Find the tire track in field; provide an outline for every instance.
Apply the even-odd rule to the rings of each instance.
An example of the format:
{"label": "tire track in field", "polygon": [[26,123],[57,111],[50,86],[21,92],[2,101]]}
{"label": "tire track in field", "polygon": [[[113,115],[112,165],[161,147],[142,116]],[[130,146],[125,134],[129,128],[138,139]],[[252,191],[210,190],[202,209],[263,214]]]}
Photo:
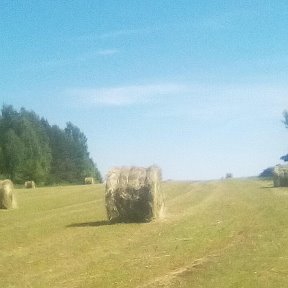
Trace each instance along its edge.
{"label": "tire track in field", "polygon": [[[165,214],[165,221],[178,221],[183,218],[188,216],[193,215],[198,212],[201,207],[206,207],[208,204],[211,205],[209,202],[213,203],[213,201],[224,191],[219,191],[219,184],[203,182],[198,182],[194,183],[190,183],[188,187],[185,187],[185,192],[179,192],[179,195],[170,199],[168,199]],[[175,207],[179,207],[179,209],[175,209]]]}

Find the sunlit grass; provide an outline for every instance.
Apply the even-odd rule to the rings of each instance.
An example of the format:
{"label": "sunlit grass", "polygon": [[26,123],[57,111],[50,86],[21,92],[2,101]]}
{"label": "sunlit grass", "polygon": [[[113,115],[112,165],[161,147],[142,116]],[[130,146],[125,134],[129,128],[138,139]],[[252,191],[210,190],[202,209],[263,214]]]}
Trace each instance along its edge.
{"label": "sunlit grass", "polygon": [[164,287],[288,287],[288,228],[288,188],[272,188],[271,182],[246,180],[231,180],[210,182],[169,182],[162,184],[167,196],[166,216],[164,220],[147,223],[109,225],[106,219],[104,200],[104,187],[100,185],[73,186],[29,189],[16,189],[19,209],[8,211],[0,211],[0,287]]}

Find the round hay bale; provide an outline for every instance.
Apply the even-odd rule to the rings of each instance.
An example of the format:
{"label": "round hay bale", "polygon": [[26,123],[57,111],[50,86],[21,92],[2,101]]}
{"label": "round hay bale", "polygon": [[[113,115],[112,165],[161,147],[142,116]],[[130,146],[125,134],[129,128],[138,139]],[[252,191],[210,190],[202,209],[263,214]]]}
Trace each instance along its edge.
{"label": "round hay bale", "polygon": [[84,183],[88,185],[94,184],[94,178],[92,177],[87,177],[84,179]]}
{"label": "round hay bale", "polygon": [[160,218],[164,217],[164,207],[165,209],[164,202],[164,197],[163,193],[161,189],[161,182],[162,178],[161,171],[158,167],[154,166],[152,166],[147,169],[147,180],[149,181],[149,185],[154,187],[152,188],[154,196],[153,202],[154,206],[153,208],[155,218]]}
{"label": "round hay bale", "polygon": [[24,183],[26,189],[35,189],[36,187],[35,182],[33,181],[26,181],[25,184]]}
{"label": "round hay bale", "polygon": [[106,178],[105,202],[108,219],[112,222],[148,222],[155,218],[163,217],[164,207],[164,198],[160,188],[161,180],[161,172],[159,168],[155,166],[148,167],[150,168],[130,167],[114,168],[109,171]]}
{"label": "round hay bale", "polygon": [[273,181],[274,187],[280,187],[280,172],[279,165],[278,165],[274,167],[273,174]]}
{"label": "round hay bale", "polygon": [[230,179],[233,178],[233,174],[231,173],[226,173],[225,177],[226,179]]}
{"label": "round hay bale", "polygon": [[105,203],[108,219],[111,221],[115,221],[120,218],[120,216],[115,203],[115,192],[117,188],[119,181],[119,177],[121,172],[121,168],[112,168],[107,174],[106,178],[105,199]]}
{"label": "round hay bale", "polygon": [[15,197],[13,184],[11,180],[7,179],[6,180],[0,181],[0,209],[10,209],[17,208],[16,198]]}
{"label": "round hay bale", "polygon": [[288,166],[286,166],[276,165],[273,171],[273,179],[274,187],[288,187]]}

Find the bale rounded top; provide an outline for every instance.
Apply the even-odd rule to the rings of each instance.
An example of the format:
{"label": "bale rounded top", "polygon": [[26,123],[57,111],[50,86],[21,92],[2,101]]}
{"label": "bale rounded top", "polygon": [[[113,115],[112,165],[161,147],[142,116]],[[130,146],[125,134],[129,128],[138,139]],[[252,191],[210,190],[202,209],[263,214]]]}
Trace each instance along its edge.
{"label": "bale rounded top", "polygon": [[131,167],[124,166],[122,167],[114,167],[110,170],[108,172],[106,176],[106,187],[110,187],[114,189],[117,187],[128,187],[136,189],[140,189],[142,187],[152,183],[161,181],[161,171],[159,167],[155,166],[151,166],[147,168],[131,166]]}
{"label": "bale rounded top", "polygon": [[274,167],[273,174],[276,175],[283,175],[288,173],[288,167],[287,165],[283,166],[279,165],[277,165]]}
{"label": "bale rounded top", "polygon": [[288,165],[283,166],[279,165],[277,165],[274,167],[273,174],[273,178],[274,186],[277,187],[288,187]]}
{"label": "bale rounded top", "polygon": [[13,183],[10,179],[6,179],[4,180],[0,180],[0,184],[2,187],[5,186],[11,186],[13,188],[14,187]]}

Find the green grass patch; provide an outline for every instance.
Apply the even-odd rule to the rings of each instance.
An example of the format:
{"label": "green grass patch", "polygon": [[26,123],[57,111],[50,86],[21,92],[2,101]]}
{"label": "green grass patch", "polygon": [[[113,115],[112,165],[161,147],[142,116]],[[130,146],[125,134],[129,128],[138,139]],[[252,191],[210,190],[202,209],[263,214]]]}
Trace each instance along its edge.
{"label": "green grass patch", "polygon": [[150,223],[120,224],[109,225],[106,219],[104,200],[104,186],[100,184],[94,185],[70,186],[16,190],[19,208],[11,211],[0,210],[0,287],[92,287],[222,287],[288,287],[288,228],[288,188],[272,188],[272,183],[268,181],[248,180],[230,180],[228,181],[194,182],[171,182],[163,183],[163,188],[166,194],[166,214],[164,219]]}

